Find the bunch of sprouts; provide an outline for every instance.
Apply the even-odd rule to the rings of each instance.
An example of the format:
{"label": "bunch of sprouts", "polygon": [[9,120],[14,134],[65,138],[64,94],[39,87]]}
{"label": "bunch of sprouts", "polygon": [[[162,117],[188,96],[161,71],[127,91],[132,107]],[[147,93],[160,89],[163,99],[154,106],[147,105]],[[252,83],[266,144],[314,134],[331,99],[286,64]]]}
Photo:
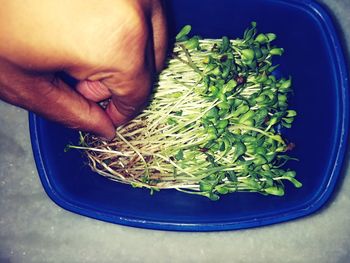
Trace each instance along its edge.
{"label": "bunch of sprouts", "polygon": [[291,91],[291,78],[276,78],[273,74],[277,66],[273,65],[272,58],[283,54],[284,49],[273,46],[271,42],[277,37],[274,33],[258,34],[254,21],[241,39],[230,40],[226,37],[219,39],[202,39],[198,36],[188,37],[192,27],[186,25],[176,37],[173,51],[167,62],[167,66],[160,75],[154,89],[150,104],[135,119],[116,129],[116,138],[111,141],[105,141],[93,135],[80,133],[80,145],[69,147],[85,150],[92,170],[117,182],[130,184],[134,187],[145,187],[152,190],[174,189],[187,193],[205,196],[213,200],[219,199],[219,195],[242,191],[276,195],[280,196],[284,194],[284,182],[289,181],[297,187],[301,187],[301,183],[295,179],[295,171],[282,168],[291,158],[286,153],[294,148],[294,143],[288,143],[279,132],[283,128],[290,128],[297,112],[288,108],[288,98]]}

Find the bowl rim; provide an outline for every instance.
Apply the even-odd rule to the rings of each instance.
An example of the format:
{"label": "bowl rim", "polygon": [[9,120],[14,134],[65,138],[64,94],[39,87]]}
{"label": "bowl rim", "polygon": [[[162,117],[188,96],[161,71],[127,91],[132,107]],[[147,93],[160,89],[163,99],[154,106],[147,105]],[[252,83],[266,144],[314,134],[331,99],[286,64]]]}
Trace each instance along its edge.
{"label": "bowl rim", "polygon": [[332,55],[334,61],[333,66],[336,77],[337,87],[339,94],[338,96],[340,104],[337,108],[338,118],[338,125],[335,133],[337,138],[335,139],[338,143],[333,150],[334,154],[333,166],[330,172],[324,190],[318,195],[313,197],[296,209],[287,212],[277,216],[275,215],[265,216],[261,218],[250,218],[246,220],[238,220],[229,222],[211,223],[189,223],[169,222],[154,220],[147,220],[140,218],[113,215],[107,212],[97,211],[82,207],[69,200],[55,191],[51,183],[45,164],[45,159],[42,153],[42,148],[39,129],[41,117],[29,111],[29,126],[32,149],[39,176],[45,191],[50,198],[59,206],[69,211],[85,216],[104,221],[123,225],[150,229],[180,231],[209,231],[234,230],[261,226],[279,223],[306,216],[315,212],[325,205],[325,203],[329,200],[334,189],[338,178],[342,171],[342,167],[344,162],[348,143],[349,114],[348,73],[343,51],[331,17],[322,6],[311,0],[271,0],[274,2],[283,2],[288,5],[301,9],[306,12],[317,20],[324,34],[328,50]]}

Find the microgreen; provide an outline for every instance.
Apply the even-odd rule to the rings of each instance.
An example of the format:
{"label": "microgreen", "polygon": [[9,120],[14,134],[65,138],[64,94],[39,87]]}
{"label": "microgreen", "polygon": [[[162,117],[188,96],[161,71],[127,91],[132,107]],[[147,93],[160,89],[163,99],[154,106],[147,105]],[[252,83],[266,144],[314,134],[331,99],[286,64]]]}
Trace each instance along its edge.
{"label": "microgreen", "polygon": [[271,73],[279,66],[273,64],[273,57],[282,55],[285,49],[272,45],[273,40],[277,38],[274,33],[258,33],[255,21],[244,33],[243,37],[232,40],[226,37],[219,39],[202,39],[198,36],[190,36],[191,26],[187,25],[177,35],[173,53],[169,58],[167,66],[160,75],[154,89],[152,100],[148,107],[133,120],[117,129],[115,139],[109,143],[89,134],[81,134],[79,146],[68,146],[71,148],[84,149],[90,161],[90,165],[94,171],[115,181],[130,184],[134,187],[147,187],[153,192],[162,189],[175,189],[187,193],[204,196],[217,201],[221,195],[243,191],[280,196],[284,195],[284,181],[298,188],[302,185],[297,179],[294,171],[283,168],[288,161],[296,159],[287,155],[296,145],[286,141],[280,133],[281,127],[290,128],[297,114],[295,110],[289,109],[288,100],[291,93],[292,78],[277,78]]}

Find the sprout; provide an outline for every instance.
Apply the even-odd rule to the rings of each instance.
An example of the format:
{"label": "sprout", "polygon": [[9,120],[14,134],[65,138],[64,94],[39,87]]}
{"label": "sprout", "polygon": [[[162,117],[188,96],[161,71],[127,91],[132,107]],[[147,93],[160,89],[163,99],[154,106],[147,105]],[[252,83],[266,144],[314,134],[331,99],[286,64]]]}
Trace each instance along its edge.
{"label": "sprout", "polygon": [[288,97],[292,84],[291,79],[277,78],[270,73],[277,67],[272,62],[273,55],[282,55],[284,49],[276,47],[271,48],[269,43],[277,37],[274,33],[258,34],[255,21],[245,32],[242,39],[231,40],[226,37],[219,39],[202,39],[198,36],[190,37],[191,26],[187,25],[177,35],[172,56],[167,60],[167,66],[159,75],[150,104],[137,117],[116,130],[116,138],[108,142],[90,134],[80,134],[80,146],[69,145],[68,148],[83,149],[86,154],[94,171],[117,182],[129,184],[135,187],[145,187],[150,189],[151,193],[164,189],[176,189],[184,193],[200,195],[217,201],[220,195],[243,191],[256,192],[280,196],[284,194],[284,181],[288,181],[296,187],[301,187],[294,171],[282,169],[286,162],[295,159],[284,154],[294,148],[292,142],[286,143],[278,127],[291,127],[297,112],[288,108]]}
{"label": "sprout", "polygon": [[192,28],[190,25],[185,25],[176,36],[176,41],[184,41],[188,39],[187,35],[189,34]]}
{"label": "sprout", "polygon": [[254,60],[255,56],[254,50],[252,49],[244,49],[241,51],[242,59],[247,62],[247,64],[252,62]]}
{"label": "sprout", "polygon": [[265,34],[261,33],[255,38],[255,41],[260,43],[263,44],[269,41],[269,39]]}
{"label": "sprout", "polygon": [[272,42],[273,41],[277,38],[276,34],[272,33],[267,33],[266,36],[268,38],[268,42]]}
{"label": "sprout", "polygon": [[200,48],[199,47],[199,37],[197,36],[195,36],[193,37],[187,41],[185,42],[184,47],[189,50],[196,49]]}
{"label": "sprout", "polygon": [[281,56],[283,54],[284,50],[283,48],[274,48],[272,49],[271,49],[269,53],[272,55],[277,55]]}
{"label": "sprout", "polygon": [[268,194],[279,196],[283,196],[284,195],[284,191],[283,188],[274,186],[270,187],[268,187],[263,190]]}

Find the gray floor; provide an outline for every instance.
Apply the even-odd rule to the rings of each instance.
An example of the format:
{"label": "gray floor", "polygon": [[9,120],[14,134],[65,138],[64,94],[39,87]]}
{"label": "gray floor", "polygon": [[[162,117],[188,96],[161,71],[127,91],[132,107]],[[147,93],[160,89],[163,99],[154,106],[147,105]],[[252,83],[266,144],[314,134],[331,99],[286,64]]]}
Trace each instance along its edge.
{"label": "gray floor", "polygon": [[[27,112],[0,102],[0,250],[0,262],[102,262],[260,262],[304,262],[331,263],[350,262],[350,169],[348,161],[345,176],[335,196],[327,206],[318,213],[302,219],[276,225],[246,230],[214,233],[182,233],[144,230],[106,223],[77,215],[64,210],[55,205],[45,194],[39,180],[32,156],[28,130]],[[322,0],[337,18],[347,41],[346,47],[350,53],[350,0]]]}

